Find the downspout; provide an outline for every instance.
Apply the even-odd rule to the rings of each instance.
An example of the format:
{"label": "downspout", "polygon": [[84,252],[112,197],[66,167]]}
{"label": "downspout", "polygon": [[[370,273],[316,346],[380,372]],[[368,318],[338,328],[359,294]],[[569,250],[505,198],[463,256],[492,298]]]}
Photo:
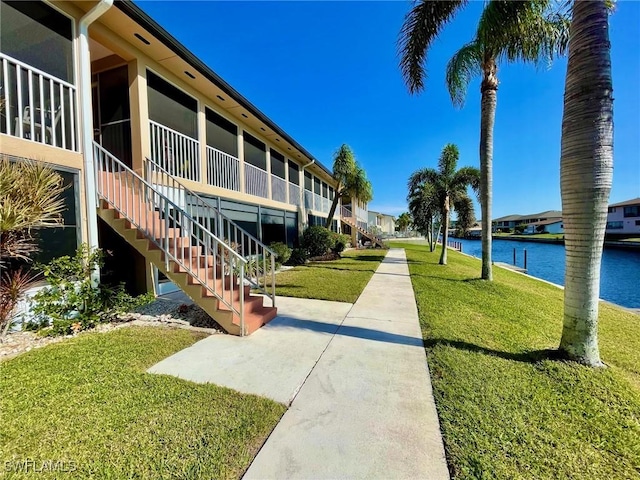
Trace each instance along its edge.
{"label": "downspout", "polygon": [[300,190],[300,215],[298,228],[299,230],[299,235],[301,236],[307,223],[307,215],[305,203],[305,188],[304,184],[305,180],[304,173],[306,168],[311,166],[315,163],[315,159],[312,159],[311,162],[301,167],[302,184]]}
{"label": "downspout", "polygon": [[[112,6],[114,0],[101,0],[79,20],[78,31],[80,69],[80,103],[81,130],[84,164],[85,194],[87,217],[87,235],[89,247],[92,251],[99,247],[98,238],[97,205],[96,176],[94,162],[93,139],[93,121],[90,54],[88,29],[90,24],[96,20]],[[99,268],[92,272],[92,282],[94,286],[98,285],[100,278]]]}

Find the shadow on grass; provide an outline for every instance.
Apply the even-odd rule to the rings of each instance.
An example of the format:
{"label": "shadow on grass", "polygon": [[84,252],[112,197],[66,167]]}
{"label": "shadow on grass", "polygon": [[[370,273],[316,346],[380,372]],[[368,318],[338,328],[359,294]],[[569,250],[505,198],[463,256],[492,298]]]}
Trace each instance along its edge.
{"label": "shadow on grass", "polygon": [[547,349],[527,351],[514,353],[515,352],[507,352],[488,348],[462,341],[451,340],[442,338],[430,338],[424,340],[425,348],[433,348],[439,346],[450,347],[474,353],[481,353],[486,355],[493,356],[509,360],[526,363],[537,363],[544,360],[565,360],[563,353],[556,349]]}

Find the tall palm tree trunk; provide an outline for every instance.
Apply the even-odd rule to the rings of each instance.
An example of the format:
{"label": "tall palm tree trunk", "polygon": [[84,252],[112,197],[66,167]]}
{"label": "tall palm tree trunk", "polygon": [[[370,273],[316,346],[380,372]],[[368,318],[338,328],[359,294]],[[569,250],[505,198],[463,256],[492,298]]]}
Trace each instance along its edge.
{"label": "tall palm tree trunk", "polygon": [[339,196],[337,192],[337,190],[335,194],[334,193],[334,198],[325,224],[325,228],[326,228],[330,229],[333,218],[334,217],[337,206],[339,200]]}
{"label": "tall palm tree trunk", "polygon": [[608,29],[608,11],[604,1],[574,1],[569,44],[569,55],[565,87],[561,151],[561,189],[566,256],[563,329],[560,347],[570,358],[591,366],[602,366],[599,354],[597,333],[601,261],[607,214],[608,199],[612,183],[613,159],[613,106],[610,49]]}
{"label": "tall palm tree trunk", "polygon": [[491,217],[492,197],[492,170],[493,148],[493,135],[497,98],[497,90],[498,82],[496,76],[496,67],[494,59],[488,59],[484,66],[484,76],[481,87],[481,120],[480,143],[480,197],[482,224],[481,229],[482,257],[481,278],[492,282],[492,221]]}
{"label": "tall palm tree trunk", "polygon": [[447,265],[447,250],[449,222],[449,213],[450,209],[449,202],[449,197],[447,196],[445,203],[443,207],[442,215],[443,219],[443,233],[442,250],[439,265]]}

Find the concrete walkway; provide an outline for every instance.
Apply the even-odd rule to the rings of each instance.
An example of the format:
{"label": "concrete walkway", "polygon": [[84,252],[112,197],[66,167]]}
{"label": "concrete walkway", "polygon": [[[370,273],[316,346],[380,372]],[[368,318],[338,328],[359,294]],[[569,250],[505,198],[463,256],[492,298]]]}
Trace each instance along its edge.
{"label": "concrete walkway", "polygon": [[338,329],[301,388],[292,404],[270,436],[246,473],[244,479],[317,479],[322,478],[449,479],[414,297],[404,250],[392,248]]}
{"label": "concrete walkway", "polygon": [[418,319],[417,310],[404,250],[391,249],[355,304],[277,297],[278,317],[249,337],[241,338],[228,335],[212,335],[153,366],[148,372],[174,375],[191,381],[211,383],[270,398],[290,406],[246,473],[245,479],[307,479],[336,478],[425,479],[436,480],[449,478]]}

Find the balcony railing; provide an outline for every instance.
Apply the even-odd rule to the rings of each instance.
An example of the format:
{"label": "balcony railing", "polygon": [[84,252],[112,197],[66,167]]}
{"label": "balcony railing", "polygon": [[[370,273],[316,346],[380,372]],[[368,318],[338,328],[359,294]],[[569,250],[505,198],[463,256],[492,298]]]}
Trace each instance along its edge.
{"label": "balcony railing", "polygon": [[313,193],[310,191],[305,189],[304,194],[305,209],[313,209]]}
{"label": "balcony railing", "polygon": [[314,210],[318,212],[321,212],[322,210],[322,198],[319,194],[315,193],[314,194]]}
{"label": "balcony railing", "polygon": [[245,162],[245,193],[264,198],[268,198],[268,173],[265,171],[255,166]]}
{"label": "balcony railing", "polygon": [[150,120],[151,148],[151,158],[171,175],[196,182],[200,181],[200,151],[199,142],[192,138],[158,123]]}
{"label": "balcony railing", "polygon": [[0,74],[0,132],[21,138],[78,152],[76,126],[76,90],[75,86],[4,54],[0,53],[2,66]]}
{"label": "balcony railing", "polygon": [[297,184],[289,183],[289,204],[299,206],[300,204],[300,188]]}
{"label": "balcony railing", "polygon": [[271,176],[272,196],[272,200],[276,201],[283,202],[283,203],[287,201],[287,182],[283,179],[277,176],[272,174]]}
{"label": "balcony railing", "polygon": [[207,156],[207,184],[229,190],[240,191],[240,185],[239,162],[238,158],[211,147],[206,146]]}

